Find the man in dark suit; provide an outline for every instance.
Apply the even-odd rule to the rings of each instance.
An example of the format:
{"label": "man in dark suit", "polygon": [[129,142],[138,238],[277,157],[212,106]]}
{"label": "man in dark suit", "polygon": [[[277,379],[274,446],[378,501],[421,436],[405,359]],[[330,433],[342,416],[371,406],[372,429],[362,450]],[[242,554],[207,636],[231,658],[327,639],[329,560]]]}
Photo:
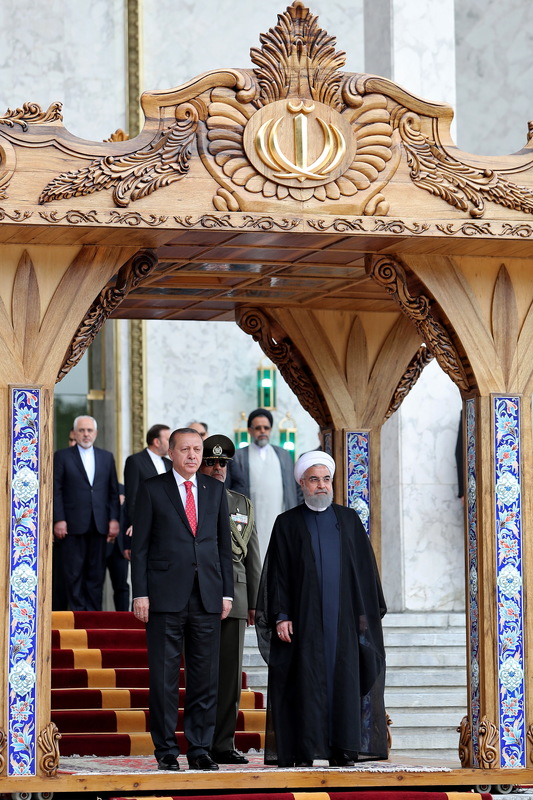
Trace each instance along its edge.
{"label": "man in dark suit", "polygon": [[93,417],[83,416],[75,418],[73,428],[77,445],[57,451],[54,455],[54,499],[53,506],[54,534],[59,544],[63,578],[66,586],[70,610],[101,610],[103,585],[105,573],[106,543],[114,540],[119,534],[120,508],[118,486],[114,457],[110,452],[93,446],[97,435],[97,424]]}
{"label": "man in dark suit", "polygon": [[132,580],[135,616],[146,623],[150,681],[150,727],[159,769],[177,771],[179,749],[175,735],[178,713],[180,661],[185,648],[187,662],[184,731],[188,744],[187,758],[191,769],[213,770],[219,768],[209,755],[216,719],[220,622],[232,610],[233,580],[229,513],[223,483],[198,473],[202,459],[203,445],[201,437],[194,429],[182,428],[172,433],[169,443],[169,453],[173,467],[172,471],[151,478],[140,485],[136,504],[132,542]]}
{"label": "man in dark suit", "polygon": [[[242,668],[244,637],[246,625],[254,625],[255,609],[261,571],[261,560],[252,504],[248,498],[238,492],[227,490],[227,494],[232,542],[234,589],[234,599],[231,612],[221,625],[218,698],[216,723],[211,752],[212,759],[220,764],[248,764],[248,759],[235,748],[235,734],[242,684]],[[225,435],[213,435],[205,439],[201,472],[224,483],[226,479],[227,466],[235,454],[235,448],[231,440]]]}
{"label": "man in dark suit", "polygon": [[146,437],[147,447],[143,450],[127,457],[124,468],[125,506],[125,516],[126,534],[131,537],[131,528],[134,517],[135,504],[139,485],[146,479],[170,470],[172,466],[171,462],[167,457],[170,432],[170,427],[163,424],[154,424],[148,431]]}

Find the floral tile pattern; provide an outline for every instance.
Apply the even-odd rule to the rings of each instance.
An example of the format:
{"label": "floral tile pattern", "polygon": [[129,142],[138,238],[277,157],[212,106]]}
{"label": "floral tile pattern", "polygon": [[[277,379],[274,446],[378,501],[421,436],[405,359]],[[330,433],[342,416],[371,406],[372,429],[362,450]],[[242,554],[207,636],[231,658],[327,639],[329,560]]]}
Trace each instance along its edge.
{"label": "floral tile pattern", "polygon": [[469,632],[470,698],[473,766],[478,767],[479,739],[480,704],[479,667],[479,611],[478,588],[478,531],[476,456],[476,411],[475,398],[467,399],[465,404],[466,426],[466,489],[468,540],[468,590],[469,614],[468,618]]}
{"label": "floral tile pattern", "polygon": [[356,510],[368,535],[370,531],[370,432],[347,432],[346,437],[347,469],[347,492],[348,506]]}
{"label": "floral tile pattern", "polygon": [[520,397],[498,396],[494,398],[495,503],[496,542],[497,562],[496,567],[498,630],[498,676],[500,705],[499,718],[500,740],[500,767],[526,767],[525,748],[526,736],[524,712],[524,666],[522,544],[520,423]]}
{"label": "floral tile pattern", "polygon": [[39,461],[40,391],[35,389],[12,388],[11,393],[11,431],[12,437],[11,472],[10,575],[9,600],[9,653],[8,754],[7,775],[36,775],[36,725],[35,721],[36,683],[36,620],[38,579],[37,567],[39,503]]}

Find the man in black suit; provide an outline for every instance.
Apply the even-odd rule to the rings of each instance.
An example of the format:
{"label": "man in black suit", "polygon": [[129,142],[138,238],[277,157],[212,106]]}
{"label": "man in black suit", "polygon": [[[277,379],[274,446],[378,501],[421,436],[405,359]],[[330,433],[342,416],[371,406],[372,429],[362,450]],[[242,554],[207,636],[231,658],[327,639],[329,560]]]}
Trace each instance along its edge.
{"label": "man in black suit", "polygon": [[141,451],[127,457],[124,467],[124,482],[126,501],[126,521],[127,535],[131,537],[131,527],[133,523],[136,498],[139,486],[146,479],[170,470],[172,466],[171,462],[167,457],[170,432],[170,427],[163,424],[154,424],[148,431],[146,437],[147,447]]}
{"label": "man in black suit", "polygon": [[180,664],[182,652],[186,651],[186,689],[184,731],[188,744],[187,758],[191,769],[213,770],[219,768],[209,755],[216,719],[220,622],[231,610],[233,594],[232,557],[228,507],[223,483],[197,472],[202,461],[203,443],[198,431],[183,427],[171,433],[169,451],[173,470],[151,478],[140,485],[136,503],[132,544],[132,580],[135,616],[146,623],[150,681],[150,727],[159,769],[177,770],[179,749],[175,735],[178,713]]}
{"label": "man in black suit", "polygon": [[54,534],[59,544],[63,578],[66,588],[70,610],[101,610],[103,585],[105,573],[106,542],[111,542],[118,536],[120,512],[118,485],[114,458],[111,452],[93,446],[97,435],[97,421],[88,415],[75,418],[73,428],[77,445],[57,451],[54,455],[54,499],[53,506]]}

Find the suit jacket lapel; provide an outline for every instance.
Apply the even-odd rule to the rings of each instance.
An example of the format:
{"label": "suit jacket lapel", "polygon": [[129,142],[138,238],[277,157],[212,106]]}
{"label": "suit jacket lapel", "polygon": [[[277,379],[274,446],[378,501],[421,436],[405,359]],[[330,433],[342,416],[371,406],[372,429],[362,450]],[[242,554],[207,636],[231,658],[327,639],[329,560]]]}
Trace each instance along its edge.
{"label": "suit jacket lapel", "polygon": [[198,530],[199,530],[205,516],[207,504],[208,489],[202,473],[197,473],[198,501]]}
{"label": "suit jacket lapel", "polygon": [[88,476],[81,457],[79,451],[77,443],[76,445],[69,449],[73,451],[72,455],[73,461],[81,473],[82,477],[88,482],[89,482]]}
{"label": "suit jacket lapel", "polygon": [[155,465],[146,449],[142,451],[141,455],[145,463],[147,469],[150,475],[158,475]]}

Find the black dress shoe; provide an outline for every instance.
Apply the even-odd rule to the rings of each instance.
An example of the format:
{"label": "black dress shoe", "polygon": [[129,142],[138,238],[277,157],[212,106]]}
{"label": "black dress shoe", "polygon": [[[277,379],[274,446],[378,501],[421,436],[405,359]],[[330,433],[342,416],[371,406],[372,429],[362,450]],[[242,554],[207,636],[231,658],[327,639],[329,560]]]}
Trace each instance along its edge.
{"label": "black dress shoe", "polygon": [[295,763],[295,767],[312,767],[313,765],[313,761],[300,761]]}
{"label": "black dress shoe", "polygon": [[180,768],[178,761],[175,755],[171,754],[167,754],[158,759],[158,770],[165,770],[178,771]]}
{"label": "black dress shoe", "polygon": [[329,758],[329,765],[335,767],[351,767],[355,766],[355,762],[353,758],[347,754],[339,751]]}
{"label": "black dress shoe", "polygon": [[233,749],[234,750],[222,751],[211,751],[211,756],[214,761],[219,764],[246,764],[250,762],[240,751]]}
{"label": "black dress shoe", "polygon": [[218,770],[219,768],[218,764],[206,753],[202,753],[196,757],[192,757],[188,758],[189,768],[196,770]]}

